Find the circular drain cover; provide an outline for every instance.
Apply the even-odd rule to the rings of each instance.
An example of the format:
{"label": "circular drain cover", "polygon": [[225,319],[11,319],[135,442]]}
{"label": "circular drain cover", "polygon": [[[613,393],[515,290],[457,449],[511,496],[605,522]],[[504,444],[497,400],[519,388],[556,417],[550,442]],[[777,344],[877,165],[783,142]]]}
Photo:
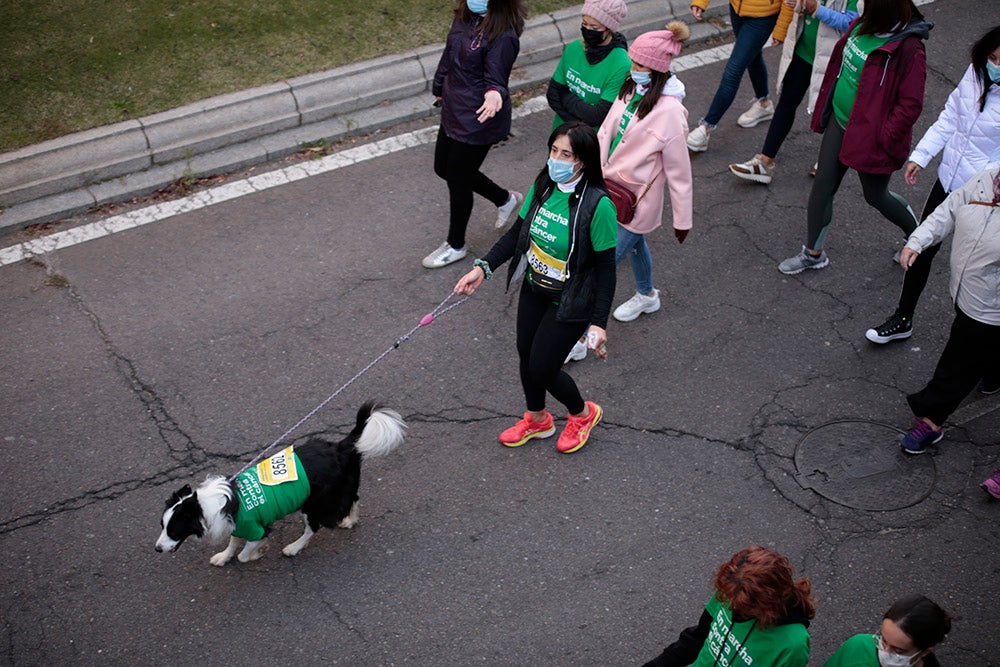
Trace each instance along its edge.
{"label": "circular drain cover", "polygon": [[807,433],[797,445],[794,454],[796,480],[799,484],[840,505],[863,510],[897,510],[917,504],[929,495],[934,485],[936,473],[933,458],[929,456],[907,456],[898,446],[901,431],[888,425],[859,420],[843,420],[822,425]]}

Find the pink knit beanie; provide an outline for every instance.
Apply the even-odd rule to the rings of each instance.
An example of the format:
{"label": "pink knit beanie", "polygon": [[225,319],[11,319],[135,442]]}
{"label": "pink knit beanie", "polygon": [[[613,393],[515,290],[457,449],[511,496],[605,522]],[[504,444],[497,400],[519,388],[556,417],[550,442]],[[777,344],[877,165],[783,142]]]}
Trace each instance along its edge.
{"label": "pink knit beanie", "polygon": [[667,30],[655,31],[644,33],[635,39],[629,48],[628,53],[631,59],[638,64],[655,71],[664,73],[669,71],[672,58],[680,53],[682,43],[690,36],[690,31],[685,23],[678,21],[673,21],[667,25]]}
{"label": "pink knit beanie", "polygon": [[582,15],[590,16],[614,32],[618,31],[622,22],[627,14],[627,8],[624,0],[586,0],[581,11]]}

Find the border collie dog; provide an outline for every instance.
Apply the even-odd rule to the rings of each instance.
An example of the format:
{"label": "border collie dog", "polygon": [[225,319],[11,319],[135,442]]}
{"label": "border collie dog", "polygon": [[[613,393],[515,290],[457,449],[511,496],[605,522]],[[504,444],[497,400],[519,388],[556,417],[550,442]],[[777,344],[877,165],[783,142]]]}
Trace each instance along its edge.
{"label": "border collie dog", "polygon": [[358,522],[358,493],[362,458],[387,455],[401,444],[407,426],[397,412],[367,402],[358,410],[355,428],[340,443],[312,437],[298,448],[289,447],[241,473],[231,482],[221,476],[210,476],[194,491],[187,484],[168,498],[161,520],[162,531],[155,545],[156,552],[174,552],[190,536],[218,541],[230,535],[228,547],[210,558],[211,565],[222,566],[229,562],[239,549],[241,539],[247,542],[238,556],[240,563],[260,559],[266,548],[267,528],[279,519],[298,510],[303,513],[305,528],[301,537],[283,548],[283,554],[290,557],[299,554],[321,526],[351,528]]}

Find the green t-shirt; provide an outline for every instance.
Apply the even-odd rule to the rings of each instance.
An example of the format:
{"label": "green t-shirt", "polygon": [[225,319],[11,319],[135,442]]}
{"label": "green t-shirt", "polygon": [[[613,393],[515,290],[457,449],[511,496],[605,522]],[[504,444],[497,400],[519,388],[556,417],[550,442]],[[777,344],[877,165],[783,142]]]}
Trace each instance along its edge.
{"label": "green t-shirt", "polygon": [[856,35],[860,26],[856,26],[846,41],[843,52],[843,65],[833,93],[833,109],[836,120],[841,126],[846,128],[851,111],[855,102],[858,87],[863,67],[869,55],[888,41],[890,36],[881,37],[873,35]]}
{"label": "green t-shirt", "polygon": [[310,485],[302,464],[291,446],[237,476],[236,482],[239,505],[232,536],[256,542],[264,537],[266,528],[283,517],[300,509],[310,493]]}
{"label": "green t-shirt", "polygon": [[[561,281],[566,279],[566,266],[569,255],[571,223],[569,201],[572,192],[564,192],[556,186],[550,195],[541,205],[533,218],[524,222],[529,225],[530,243],[528,253],[528,262],[533,271]],[[598,203],[590,227],[591,243],[595,251],[607,250],[617,245],[617,220],[614,205],[608,197],[602,197]],[[528,215],[534,196],[535,188],[533,184],[526,197],[519,215],[523,217]]]}
{"label": "green t-shirt", "polygon": [[[626,50],[622,48],[613,48],[607,56],[597,64],[592,65],[587,61],[583,41],[579,39],[567,45],[551,78],[557,83],[564,85],[579,98],[589,105],[596,106],[601,100],[613,102],[621,86],[629,75],[631,67],[631,61]],[[556,114],[552,127],[554,129],[566,121]]]}
{"label": "green t-shirt", "polygon": [[608,158],[610,158],[623,136],[629,124],[634,117],[636,108],[643,97],[636,92],[629,101],[620,120],[618,130],[615,137],[609,147]]}
{"label": "green t-shirt", "polygon": [[697,667],[763,667],[807,667],[810,645],[808,631],[804,625],[798,623],[762,628],[753,621],[734,622],[732,613],[728,606],[721,603],[713,596],[706,605],[706,610],[712,618],[709,634],[693,665]]}
{"label": "green t-shirt", "polygon": [[[819,19],[809,15],[803,14],[801,17],[803,21],[803,30],[796,43],[795,48],[795,54],[810,65],[814,64],[818,29],[821,22]],[[849,0],[844,10],[857,12],[857,0]],[[825,5],[825,1],[821,0],[820,4]]]}
{"label": "green t-shirt", "polygon": [[824,667],[878,667],[879,663],[873,634],[857,634],[846,640],[834,654],[824,663]]}

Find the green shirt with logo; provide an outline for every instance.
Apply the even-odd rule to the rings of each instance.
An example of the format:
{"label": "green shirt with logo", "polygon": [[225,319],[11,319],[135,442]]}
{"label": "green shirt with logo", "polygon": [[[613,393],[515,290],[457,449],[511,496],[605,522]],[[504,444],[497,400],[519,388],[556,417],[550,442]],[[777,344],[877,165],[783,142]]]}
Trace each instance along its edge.
{"label": "green shirt with logo", "polygon": [[706,605],[706,611],[712,618],[709,634],[693,665],[697,667],[804,667],[808,664],[810,644],[807,627],[799,623],[762,628],[754,620],[739,622],[735,621],[731,609],[713,596]]}
{"label": "green shirt with logo", "polygon": [[280,519],[300,509],[310,493],[309,481],[298,457],[290,447],[250,469],[239,474],[236,483],[239,506],[232,536],[253,541],[261,540],[266,532],[266,528]]}
{"label": "green shirt with logo", "polygon": [[[801,18],[803,22],[803,30],[796,43],[794,53],[800,58],[811,65],[814,64],[818,31],[820,20],[814,16],[803,14]],[[849,0],[845,8],[845,11],[857,12],[857,0]]]}
{"label": "green shirt with logo", "polygon": [[[613,48],[605,58],[592,66],[587,60],[582,40],[578,39],[566,46],[552,77],[555,82],[564,85],[585,103],[595,106],[603,100],[613,102],[631,69],[631,61],[626,50],[622,48]],[[565,122],[557,113],[552,126],[553,130]]]}
{"label": "green shirt with logo", "polygon": [[888,41],[891,36],[861,35],[856,34],[860,26],[856,26],[846,41],[843,51],[843,65],[833,93],[833,109],[836,120],[845,129],[855,101],[862,70],[869,55]]}

